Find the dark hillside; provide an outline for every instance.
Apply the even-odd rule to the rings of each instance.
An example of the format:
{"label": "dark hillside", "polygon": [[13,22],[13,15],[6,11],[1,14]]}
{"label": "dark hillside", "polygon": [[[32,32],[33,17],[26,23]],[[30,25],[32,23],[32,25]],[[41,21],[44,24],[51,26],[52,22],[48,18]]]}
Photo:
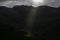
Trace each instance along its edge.
{"label": "dark hillside", "polygon": [[[30,12],[31,12],[32,8],[33,9],[35,8],[31,6],[27,6],[21,5],[23,6],[14,6],[13,8],[9,8],[2,6],[0,6],[0,29],[2,40],[6,40],[4,39],[9,40],[30,40],[31,38],[27,37],[29,36],[25,36],[23,35],[28,34],[24,31],[23,30],[26,26],[28,17]],[[35,9],[36,10],[37,8],[36,16],[34,22],[34,23],[32,31],[32,35],[34,37],[31,39],[35,40],[54,40],[58,39],[56,40],[60,39],[60,8],[55,8],[47,6],[40,6]],[[33,11],[33,13],[34,13],[34,12]]]}

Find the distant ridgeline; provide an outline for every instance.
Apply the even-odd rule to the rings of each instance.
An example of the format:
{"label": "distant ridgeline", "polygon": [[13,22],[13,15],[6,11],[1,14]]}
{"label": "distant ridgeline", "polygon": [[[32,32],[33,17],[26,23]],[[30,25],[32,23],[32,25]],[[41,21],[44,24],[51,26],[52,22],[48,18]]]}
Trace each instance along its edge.
{"label": "distant ridgeline", "polygon": [[[59,35],[59,37],[57,36],[58,38],[60,38],[60,34],[58,34],[59,31],[60,30],[60,8],[53,8],[53,7],[49,7],[49,6],[40,6],[36,8],[37,9],[36,17],[34,21],[35,21],[33,26],[33,29],[32,32],[36,38],[34,40],[36,39],[36,40],[39,40],[40,38],[42,39],[45,40],[45,39],[48,39],[51,40],[51,39],[55,39],[56,35],[58,34]],[[0,6],[0,29],[2,33],[3,31],[12,32],[12,31],[15,32],[15,31],[19,31],[25,28],[24,27],[26,27],[26,23],[27,21],[26,20],[27,20],[28,16],[31,11],[31,9],[33,9],[34,7],[31,6],[24,6],[23,4],[22,6],[14,6],[13,8],[7,8],[8,7]],[[47,35],[49,35],[49,39]],[[36,35],[38,35],[36,36]],[[57,33],[56,32],[57,32]],[[50,33],[51,33],[51,34]],[[53,36],[52,36],[53,35]],[[51,36],[52,36],[52,37]],[[51,38],[50,37],[51,37]]]}

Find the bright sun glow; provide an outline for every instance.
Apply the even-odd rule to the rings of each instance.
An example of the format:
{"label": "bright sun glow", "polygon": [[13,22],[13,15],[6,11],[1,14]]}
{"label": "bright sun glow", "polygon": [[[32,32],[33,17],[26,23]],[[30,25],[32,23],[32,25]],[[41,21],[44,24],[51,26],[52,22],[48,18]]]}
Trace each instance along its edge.
{"label": "bright sun glow", "polygon": [[40,2],[43,3],[43,0],[33,0],[33,2],[38,3]]}
{"label": "bright sun glow", "polygon": [[40,4],[40,3],[44,3],[44,1],[42,0],[33,0],[33,5],[31,6],[35,6],[34,7]]}

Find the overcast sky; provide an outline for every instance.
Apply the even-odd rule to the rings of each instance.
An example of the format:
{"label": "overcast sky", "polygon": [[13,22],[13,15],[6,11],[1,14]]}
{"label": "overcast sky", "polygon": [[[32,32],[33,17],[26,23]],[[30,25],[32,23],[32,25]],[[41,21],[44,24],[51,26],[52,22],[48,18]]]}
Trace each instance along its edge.
{"label": "overcast sky", "polygon": [[18,1],[12,0],[7,0],[9,1],[5,0],[1,0],[0,2],[0,6],[3,6],[12,7],[16,5],[30,5],[28,6],[32,5],[36,6],[37,8],[37,6],[46,5],[54,7],[60,7],[60,0],[41,0],[44,2],[39,2],[38,4],[34,4],[33,0],[16,0]]}

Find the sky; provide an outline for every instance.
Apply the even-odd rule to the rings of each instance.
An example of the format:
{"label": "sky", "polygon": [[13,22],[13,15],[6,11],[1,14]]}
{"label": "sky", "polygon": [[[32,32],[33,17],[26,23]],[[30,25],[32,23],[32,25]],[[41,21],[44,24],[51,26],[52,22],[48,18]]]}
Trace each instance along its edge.
{"label": "sky", "polygon": [[60,7],[60,0],[0,0],[0,6],[12,7],[16,5],[26,5],[36,7],[43,5],[47,5],[53,7]]}

